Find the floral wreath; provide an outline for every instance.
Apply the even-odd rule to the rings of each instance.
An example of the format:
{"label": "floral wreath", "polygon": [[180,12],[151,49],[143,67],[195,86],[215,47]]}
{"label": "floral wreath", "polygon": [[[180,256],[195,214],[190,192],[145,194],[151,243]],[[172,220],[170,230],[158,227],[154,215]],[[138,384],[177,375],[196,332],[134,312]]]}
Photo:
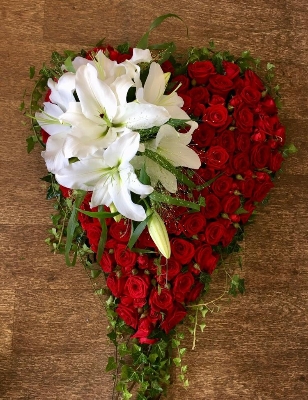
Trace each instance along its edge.
{"label": "floral wreath", "polygon": [[[243,227],[253,217],[257,203],[264,203],[285,157],[296,150],[293,145],[285,146],[285,129],[278,117],[279,97],[278,86],[273,88],[273,65],[268,63],[263,81],[255,71],[260,67],[260,61],[252,58],[248,51],[236,58],[228,52],[215,51],[213,42],[207,47],[191,48],[185,57],[176,57],[174,42],[148,46],[149,33],[169,17],[181,19],[173,13],[158,17],[134,49],[127,43],[114,47],[100,43],[88,51],[52,53],[53,67],[42,66],[26,111],[24,100],[20,108],[32,119],[33,134],[27,139],[29,153],[38,141],[43,147],[42,154],[49,174],[42,179],[48,183],[47,198],[55,200],[51,234],[47,241],[55,252],[64,253],[67,265],[72,266],[79,258],[94,282],[96,293],[106,297],[105,307],[109,321],[109,336],[115,347],[115,356],[109,357],[106,371],[113,371],[114,387],[112,398],[130,399],[135,392],[138,400],[159,399],[170,383],[170,370],[173,364],[180,369],[179,376],[185,387],[189,385],[183,358],[186,349],[180,345],[185,335],[178,325],[185,319],[193,336],[194,349],[197,330],[206,328],[202,318],[216,307],[215,299],[205,303],[213,273],[221,270],[226,274],[227,287],[219,298],[244,292],[244,281],[234,270],[230,257],[236,255],[235,264],[241,263],[239,242],[243,239]],[[35,68],[30,66],[30,79],[35,76]],[[104,278],[102,286],[96,283],[100,276]]]}

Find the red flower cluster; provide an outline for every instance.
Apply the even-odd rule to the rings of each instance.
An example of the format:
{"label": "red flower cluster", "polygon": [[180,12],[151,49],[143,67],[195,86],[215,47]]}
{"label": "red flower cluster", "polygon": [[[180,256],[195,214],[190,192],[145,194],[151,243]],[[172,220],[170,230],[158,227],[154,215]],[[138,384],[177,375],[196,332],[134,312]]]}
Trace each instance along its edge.
{"label": "red flower cluster", "polygon": [[[276,106],[272,97],[267,94],[260,78],[252,70],[247,70],[242,74],[236,64],[223,61],[224,74],[218,73],[211,61],[198,61],[188,65],[187,75],[172,76],[172,81],[182,84],[177,91],[184,101],[183,109],[200,123],[193,135],[192,147],[200,157],[202,165],[192,178],[199,189],[191,192],[196,202],[202,197],[206,200],[199,212],[190,212],[182,207],[168,207],[160,213],[166,225],[171,245],[171,258],[167,260],[160,256],[147,230],[143,231],[136,244],[135,248],[153,250],[149,254],[130,251],[127,246],[131,232],[131,222],[124,219],[117,223],[114,219],[107,219],[107,241],[100,264],[107,277],[107,285],[113,295],[118,299],[117,314],[130,326],[136,330],[134,336],[142,343],[152,344],[157,340],[148,337],[156,327],[168,333],[186,316],[185,305],[197,299],[205,286],[200,280],[201,272],[211,274],[216,267],[219,259],[216,246],[226,247],[231,243],[240,225],[247,222],[258,202],[262,201],[273,186],[271,177],[280,168],[282,157],[280,149],[285,141],[285,129],[278,119]],[[79,220],[93,251],[97,252],[102,229],[98,220],[79,213]],[[108,48],[110,54],[117,62],[121,56],[116,50]],[[173,73],[171,62],[165,62],[162,69]],[[89,210],[89,194],[82,204],[82,209]],[[179,187],[178,197],[185,197],[185,188]],[[211,186],[202,185],[213,178]]]}

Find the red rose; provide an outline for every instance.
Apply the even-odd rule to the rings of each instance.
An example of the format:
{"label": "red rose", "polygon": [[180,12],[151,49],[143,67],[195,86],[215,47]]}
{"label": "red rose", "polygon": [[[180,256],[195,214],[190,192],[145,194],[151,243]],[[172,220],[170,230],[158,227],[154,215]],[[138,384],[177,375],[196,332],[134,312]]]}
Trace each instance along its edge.
{"label": "red rose", "polygon": [[185,93],[186,94],[182,93],[179,93],[179,96],[182,98],[184,103],[181,108],[185,111],[186,111],[186,112],[190,110],[192,106],[192,100],[190,96]]}
{"label": "red rose", "polygon": [[153,329],[153,324],[151,320],[147,317],[146,317],[139,320],[137,332],[133,335],[130,337],[134,338],[138,338],[140,343],[143,344],[152,344],[156,343],[158,339],[148,339],[148,337],[151,333]]}
{"label": "red rose", "polygon": [[189,291],[194,283],[194,279],[193,275],[189,272],[185,272],[187,273],[181,273],[175,277],[173,284],[173,287],[172,292],[175,300],[179,302],[183,302],[186,296],[186,295]]}
{"label": "red rose", "polygon": [[112,272],[113,269],[115,265],[114,264],[114,260],[112,256],[106,251],[104,251],[104,252],[100,261],[100,263],[99,261],[101,267],[104,272],[108,273]]}
{"label": "red rose", "polygon": [[217,144],[222,147],[229,153],[233,153],[235,150],[235,145],[234,132],[230,130],[224,130],[218,137]]}
{"label": "red rose", "polygon": [[225,127],[225,126],[228,121],[228,111],[226,107],[220,104],[219,104],[208,107],[206,110],[206,112],[203,118],[203,121],[207,122],[209,125],[215,127],[213,128]]}
{"label": "red rose", "polygon": [[207,104],[209,100],[209,95],[208,91],[205,87],[201,86],[197,86],[199,87],[193,87],[193,88],[189,90],[187,94],[191,97],[193,105],[194,104],[200,103],[204,104]]}
{"label": "red rose", "polygon": [[276,114],[278,110],[274,99],[269,95],[267,95],[262,99],[261,104],[261,106],[263,111],[268,114]]}
{"label": "red rose", "polygon": [[203,104],[199,103],[192,105],[192,112],[194,116],[202,119],[205,113],[206,108]]}
{"label": "red rose", "polygon": [[214,218],[218,216],[221,210],[221,206],[220,201],[214,194],[208,194],[210,195],[206,196],[206,203],[205,207],[202,210],[204,214],[204,217],[208,219]]}
{"label": "red rose", "polygon": [[222,239],[225,234],[225,227],[219,222],[217,221],[209,223],[205,231],[206,239],[207,243],[213,245],[217,245]]}
{"label": "red rose", "polygon": [[270,157],[269,167],[271,171],[275,172],[279,170],[281,168],[281,164],[283,160],[283,158],[282,154],[278,151],[276,153],[272,153]]}
{"label": "red rose", "polygon": [[184,227],[183,232],[187,237],[191,237],[197,234],[198,233],[205,227],[206,221],[203,215],[199,212],[194,212],[196,213],[186,214],[182,217],[181,221]]}
{"label": "red rose", "polygon": [[225,165],[229,158],[229,156],[226,150],[220,146],[211,146],[205,154],[204,156],[207,166],[216,170],[220,170],[224,168]]}
{"label": "red rose", "polygon": [[233,183],[233,179],[230,177],[223,175],[219,177],[212,183],[211,188],[215,195],[221,198],[222,197],[223,197],[231,191]]}
{"label": "red rose", "polygon": [[215,68],[211,61],[196,61],[196,62],[189,64],[187,70],[190,77],[190,78],[195,80],[198,85],[202,85],[207,83],[209,79],[209,77],[213,74],[215,74]]}
{"label": "red rose", "polygon": [[255,145],[254,145],[251,151],[251,153],[250,158],[252,163],[256,168],[261,169],[267,166],[268,165],[271,153],[271,149],[267,144],[263,143],[259,143]]}
{"label": "red rose", "polygon": [[250,136],[244,133],[239,133],[236,138],[237,149],[242,152],[244,153],[248,153],[250,149],[251,145],[251,143]]}
{"label": "red rose", "polygon": [[208,106],[220,105],[224,106],[225,104],[225,99],[222,97],[218,95],[213,94],[208,104],[210,105]]}
{"label": "red rose", "polygon": [[127,248],[125,244],[118,243],[115,247],[114,252],[115,259],[118,265],[122,266],[122,272],[126,274],[129,274],[135,265],[137,260],[137,254],[131,251]]}
{"label": "red rose", "polygon": [[222,199],[221,204],[224,212],[228,214],[232,214],[239,208],[241,203],[240,202],[239,196],[237,196],[233,194],[228,194]]}
{"label": "red rose", "polygon": [[213,94],[215,94],[221,96],[221,97],[226,98],[229,93],[234,87],[234,85],[231,79],[226,76],[218,74],[217,74],[210,77],[209,80],[208,90]]}
{"label": "red rose", "polygon": [[113,221],[110,226],[109,229],[109,234],[115,239],[119,242],[128,243],[131,233],[131,228],[130,223],[126,220],[122,219],[118,222],[111,220]]}
{"label": "red rose", "polygon": [[115,311],[124,322],[135,329],[137,328],[138,320],[138,313],[136,309],[131,307],[127,307],[121,304],[119,304]]}
{"label": "red rose", "polygon": [[207,272],[208,274],[212,274],[212,273],[216,267],[218,259],[218,257],[212,254],[212,247],[208,244],[203,244],[197,248],[194,258],[201,270]]}
{"label": "red rose", "polygon": [[262,81],[257,75],[257,74],[253,72],[254,71],[248,69],[248,70],[245,71],[244,80],[245,86],[251,86],[262,92],[264,89],[264,85]]}
{"label": "red rose", "polygon": [[137,275],[129,276],[126,282],[125,286],[125,290],[127,290],[128,294],[134,299],[142,299],[146,297],[149,287],[150,284],[149,279],[147,275],[143,274],[144,275]]}
{"label": "red rose", "polygon": [[286,132],[285,127],[283,126],[279,126],[273,133],[275,138],[279,143],[279,147],[283,146],[285,144]]}
{"label": "red rose", "polygon": [[270,190],[270,189],[274,187],[274,184],[271,182],[273,181],[264,181],[266,182],[256,184],[252,200],[259,202],[263,201],[265,197],[266,197]]}
{"label": "red rose", "polygon": [[72,192],[72,189],[67,188],[61,185],[59,185],[59,187],[63,196],[63,197],[67,198],[71,196]]}
{"label": "red rose", "polygon": [[240,174],[244,173],[248,170],[250,169],[250,162],[249,158],[247,154],[242,152],[235,155],[232,160],[232,165],[235,173]]}
{"label": "red rose", "polygon": [[193,141],[200,147],[209,147],[215,135],[215,128],[207,124],[200,123],[197,129],[194,131],[193,136]]}
{"label": "red rose", "polygon": [[225,61],[223,61],[222,64],[225,71],[226,75],[229,79],[233,80],[239,76],[240,70],[239,66],[236,64],[231,62]]}
{"label": "red rose", "polygon": [[90,223],[86,225],[86,234],[90,244],[91,249],[92,249],[96,254],[98,250],[98,246],[101,235],[102,230],[100,226],[98,224],[92,223]]}
{"label": "red rose", "polygon": [[239,181],[238,182],[239,189],[241,193],[245,198],[249,198],[252,196],[255,185],[255,182],[253,178],[249,177]]}
{"label": "red rose", "polygon": [[170,72],[172,75],[174,72],[174,68],[171,62],[169,61],[171,60],[167,60],[161,64],[161,67],[164,73]]}
{"label": "red rose", "polygon": [[174,309],[169,310],[164,320],[161,325],[161,328],[168,334],[179,322],[183,320],[187,313],[184,307],[180,303],[176,303],[173,308]]}
{"label": "red rose", "polygon": [[229,246],[229,245],[232,241],[235,234],[236,234],[237,230],[234,226],[233,227],[232,225],[227,228],[226,229],[225,234],[222,239],[222,245],[225,247]]}
{"label": "red rose", "polygon": [[174,257],[170,257],[168,260],[163,257],[162,257],[160,262],[161,270],[161,274],[157,276],[156,277],[157,281],[161,286],[165,286],[166,281],[170,281],[174,278],[180,273],[182,266]]}
{"label": "red rose", "polygon": [[260,91],[259,91],[253,87],[249,86],[245,86],[242,90],[240,94],[241,97],[246,104],[251,107],[255,107],[261,98],[261,94]]}
{"label": "red rose", "polygon": [[119,277],[113,272],[111,272],[108,277],[106,281],[106,283],[108,287],[114,296],[118,298],[122,295],[124,287],[126,280],[126,278]]}
{"label": "red rose", "polygon": [[153,288],[150,295],[149,302],[149,303],[153,310],[159,312],[162,310],[169,310],[174,307],[173,306],[173,302],[174,300],[170,290],[166,289],[162,289],[160,293],[160,295],[158,292],[156,288]]}
{"label": "red rose", "polygon": [[189,293],[186,300],[188,302],[192,302],[196,300],[199,296],[204,288],[205,285],[203,283],[199,282],[197,282],[192,288]]}
{"label": "red rose", "polygon": [[184,75],[178,75],[171,80],[174,82],[175,82],[175,89],[180,83],[180,85],[177,90],[177,92],[178,94],[186,92],[189,88],[190,84],[190,80]]}
{"label": "red rose", "polygon": [[175,259],[181,263],[182,265],[186,264],[190,262],[194,254],[195,250],[193,244],[183,239],[179,238],[174,238],[170,240],[171,248],[171,252]]}
{"label": "red rose", "polygon": [[241,220],[244,224],[248,222],[249,219],[256,207],[255,206],[253,202],[253,200],[250,200],[246,202],[243,207],[247,212],[240,215]]}
{"label": "red rose", "polygon": [[239,107],[235,108],[234,113],[234,117],[236,126],[240,131],[248,133],[251,133],[253,125],[253,114],[251,111],[245,104],[241,104]]}

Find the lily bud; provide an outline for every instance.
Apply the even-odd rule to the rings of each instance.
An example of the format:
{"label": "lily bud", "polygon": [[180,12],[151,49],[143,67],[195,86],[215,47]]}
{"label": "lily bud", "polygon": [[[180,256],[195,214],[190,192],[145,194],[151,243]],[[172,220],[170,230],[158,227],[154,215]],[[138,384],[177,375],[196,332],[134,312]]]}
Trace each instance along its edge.
{"label": "lily bud", "polygon": [[[118,211],[115,206],[114,203],[111,203],[109,207],[112,214],[113,213],[118,212]],[[122,219],[122,215],[120,214],[118,215],[117,215],[113,217],[116,222],[118,222]]]}
{"label": "lily bud", "polygon": [[171,255],[171,250],[170,243],[167,231],[164,223],[162,219],[157,212],[150,209],[146,211],[147,216],[151,215],[149,220],[147,224],[149,233],[154,242],[163,256],[167,259],[169,259]]}

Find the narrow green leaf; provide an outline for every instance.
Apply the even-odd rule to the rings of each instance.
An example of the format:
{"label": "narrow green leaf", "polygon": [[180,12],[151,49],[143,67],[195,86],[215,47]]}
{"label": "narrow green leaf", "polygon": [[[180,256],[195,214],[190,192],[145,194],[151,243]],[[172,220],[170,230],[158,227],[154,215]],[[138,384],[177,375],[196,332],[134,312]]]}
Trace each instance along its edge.
{"label": "narrow green leaf", "polygon": [[33,150],[35,145],[35,141],[33,136],[31,136],[26,139],[27,143],[27,153],[29,153]]}
{"label": "narrow green leaf", "polygon": [[97,262],[100,263],[104,250],[107,239],[107,227],[105,218],[99,218],[100,220],[102,230],[98,246],[97,258]]}
{"label": "narrow green leaf", "polygon": [[78,211],[84,214],[93,218],[103,218],[103,219],[107,218],[111,218],[115,216],[119,215],[119,212],[113,212],[115,213],[101,211],[97,212],[93,212],[87,211],[80,209],[78,209]]}
{"label": "narrow green leaf", "polygon": [[199,211],[200,210],[200,206],[199,204],[184,200],[173,197],[169,195],[162,194],[155,191],[148,196],[154,201],[159,202],[171,205],[174,205],[186,207]]}
{"label": "narrow green leaf", "polygon": [[[170,18],[176,18],[182,21],[183,22],[182,18],[175,14],[170,14],[170,13],[161,16],[155,19],[150,26],[148,30],[143,36],[138,43],[136,47],[142,49],[146,49],[148,46],[148,38],[151,31],[159,26],[165,19]],[[187,29],[187,37],[188,35],[188,29],[186,25],[185,25]]]}
{"label": "narrow green leaf", "polygon": [[143,231],[147,225],[148,222],[152,215],[152,212],[151,214],[147,216],[145,220],[139,223],[138,225],[132,233],[127,246],[131,250],[134,245]]}
{"label": "narrow green leaf", "polygon": [[75,254],[72,263],[71,263],[69,254],[71,249],[72,244],[75,230],[78,225],[77,221],[78,213],[78,209],[80,206],[87,192],[83,191],[79,191],[74,203],[70,218],[68,223],[67,230],[67,238],[65,248],[65,254],[66,264],[69,266],[75,266],[77,256],[75,252]]}

